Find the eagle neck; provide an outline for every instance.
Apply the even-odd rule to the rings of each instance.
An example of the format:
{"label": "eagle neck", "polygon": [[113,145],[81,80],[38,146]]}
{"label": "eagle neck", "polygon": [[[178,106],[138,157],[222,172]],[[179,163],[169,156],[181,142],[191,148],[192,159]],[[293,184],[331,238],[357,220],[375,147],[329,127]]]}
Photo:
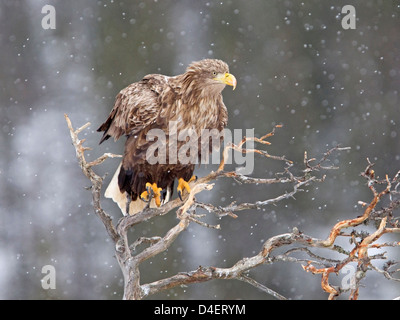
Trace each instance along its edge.
{"label": "eagle neck", "polygon": [[211,128],[220,127],[221,113],[224,113],[225,107],[223,103],[222,94],[221,92],[224,87],[219,87],[202,84],[197,77],[192,74],[185,73],[183,75],[176,77],[177,82],[181,83],[181,87],[176,89],[175,113],[176,115],[175,119],[178,121],[178,127],[182,128],[194,125],[198,130]]}

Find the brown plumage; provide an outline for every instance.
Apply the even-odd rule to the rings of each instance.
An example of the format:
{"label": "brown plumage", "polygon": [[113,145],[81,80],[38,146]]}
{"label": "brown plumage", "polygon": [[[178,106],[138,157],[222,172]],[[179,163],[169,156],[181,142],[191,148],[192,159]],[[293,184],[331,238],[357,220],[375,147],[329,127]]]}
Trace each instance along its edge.
{"label": "brown plumage", "polygon": [[[98,131],[104,131],[100,144],[112,136],[116,141],[123,135],[127,136],[123,159],[104,195],[113,199],[120,207],[123,213],[127,212],[127,203],[129,203],[129,215],[144,209],[146,203],[138,198],[148,189],[145,183],[154,183],[161,188],[165,203],[171,197],[175,179],[183,178],[186,182],[192,177],[196,161],[185,163],[171,159],[169,149],[173,147],[179,152],[180,148],[191,138],[191,134],[195,134],[200,138],[202,129],[217,129],[219,133],[227,126],[228,115],[221,94],[226,84],[236,87],[236,78],[229,73],[228,65],[224,61],[213,59],[207,59],[191,63],[184,74],[172,77],[156,74],[147,75],[140,81],[132,84],[120,91],[116,98],[114,107],[106,121],[99,127]],[[146,155],[151,145],[157,141],[149,141],[145,139],[151,129],[156,129],[165,134],[166,142],[158,152],[166,152],[166,162],[150,164]],[[178,141],[172,138],[172,131],[178,135],[183,132],[189,135],[186,141]],[[195,158],[200,159],[205,149],[201,148],[199,139],[199,148]],[[132,200],[130,204],[127,199]]]}

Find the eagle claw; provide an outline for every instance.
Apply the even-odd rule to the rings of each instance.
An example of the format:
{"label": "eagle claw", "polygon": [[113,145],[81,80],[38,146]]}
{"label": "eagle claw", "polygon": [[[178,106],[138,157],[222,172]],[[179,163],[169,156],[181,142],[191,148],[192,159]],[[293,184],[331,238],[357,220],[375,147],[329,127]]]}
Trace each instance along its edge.
{"label": "eagle claw", "polygon": [[189,183],[193,181],[197,181],[198,177],[194,175],[188,180],[190,181],[186,181],[182,178],[179,178],[178,183],[177,192],[179,197],[181,201],[183,201],[182,196],[183,189],[187,189],[186,190],[189,194],[191,191],[191,187],[190,189]]}
{"label": "eagle claw", "polygon": [[157,184],[155,183],[152,184],[148,182],[147,184],[146,182],[146,191],[145,191],[140,194],[140,198],[144,201],[146,202],[150,202],[152,200],[153,196],[157,207],[159,207],[161,205],[163,198],[162,192],[162,188],[158,188]]}

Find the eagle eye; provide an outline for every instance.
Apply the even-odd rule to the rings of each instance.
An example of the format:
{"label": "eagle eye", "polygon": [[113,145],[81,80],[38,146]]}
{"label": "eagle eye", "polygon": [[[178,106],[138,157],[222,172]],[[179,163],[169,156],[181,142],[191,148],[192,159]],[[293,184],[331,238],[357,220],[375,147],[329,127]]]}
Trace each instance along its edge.
{"label": "eagle eye", "polygon": [[214,71],[212,72],[213,76],[216,76],[218,74],[216,73],[218,72]]}

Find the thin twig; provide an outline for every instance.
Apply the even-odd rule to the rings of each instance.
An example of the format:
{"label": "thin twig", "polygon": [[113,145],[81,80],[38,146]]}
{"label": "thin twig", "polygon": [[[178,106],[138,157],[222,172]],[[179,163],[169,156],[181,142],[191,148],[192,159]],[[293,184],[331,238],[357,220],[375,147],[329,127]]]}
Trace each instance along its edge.
{"label": "thin twig", "polygon": [[[291,170],[294,164],[284,156],[271,155],[265,150],[243,148],[245,143],[251,141],[267,146],[271,143],[265,139],[274,136],[276,127],[269,133],[259,138],[244,138],[239,144],[226,146],[219,169],[191,183],[191,192],[183,194],[183,202],[179,199],[172,200],[159,208],[146,208],[141,212],[131,216],[122,217],[114,227],[111,218],[102,208],[100,202],[103,179],[93,171],[93,167],[99,165],[109,158],[121,156],[107,153],[88,163],[85,158],[85,151],[91,149],[83,146],[85,139],[80,140],[78,134],[89,127],[89,122],[77,129],[73,129],[70,119],[65,115],[66,120],[79,164],[82,171],[92,184],[89,189],[92,193],[94,211],[103,223],[110,237],[114,241],[116,256],[121,268],[125,280],[124,299],[142,299],[152,294],[181,285],[218,279],[236,279],[247,283],[278,299],[287,299],[246,275],[247,272],[263,264],[269,264],[278,261],[301,263],[304,270],[321,275],[321,285],[323,290],[329,294],[329,299],[333,299],[348,290],[332,285],[329,281],[329,276],[333,273],[337,273],[350,262],[357,262],[357,270],[354,276],[355,287],[350,290],[350,299],[358,299],[361,280],[366,277],[367,271],[372,270],[384,275],[389,280],[400,281],[394,274],[400,271],[398,267],[400,262],[388,262],[382,270],[371,264],[374,259],[385,259],[384,254],[368,255],[368,249],[379,249],[390,246],[399,248],[400,242],[392,242],[376,243],[382,236],[389,233],[400,233],[399,217],[395,216],[394,211],[400,207],[399,191],[400,181],[400,169],[391,180],[387,175],[384,180],[377,178],[373,169],[374,164],[367,159],[368,165],[361,175],[367,179],[367,184],[374,198],[368,203],[359,201],[364,208],[363,214],[357,218],[340,221],[332,227],[326,239],[318,239],[302,233],[295,228],[292,232],[273,236],[266,240],[257,254],[251,257],[240,259],[229,268],[201,267],[189,272],[184,272],[146,284],[141,284],[139,267],[141,263],[168,249],[179,235],[187,228],[190,222],[195,222],[204,227],[218,229],[221,225],[211,225],[202,221],[203,216],[195,213],[196,208],[200,208],[219,217],[228,216],[238,218],[237,212],[244,210],[257,209],[292,198],[305,187],[313,183],[324,181],[325,175],[316,176],[316,172],[338,168],[328,164],[330,156],[337,151],[346,151],[350,149],[337,146],[327,151],[317,163],[315,158],[309,158],[305,151],[303,163],[305,167],[303,176],[295,176]],[[232,179],[240,183],[261,185],[280,184],[290,185],[291,189],[276,197],[247,203],[239,203],[235,201],[226,206],[217,206],[196,201],[195,195],[203,191],[210,191],[214,185],[209,183],[222,177]],[[250,177],[234,171],[223,171],[228,154],[231,149],[244,153],[255,153],[269,159],[283,162],[285,166],[284,171],[276,174],[276,178]],[[129,245],[128,232],[138,224],[158,216],[164,215],[176,208],[178,223],[166,232],[164,236],[142,237]],[[374,232],[343,232],[347,228],[359,226],[372,220],[378,221],[379,225]],[[328,258],[312,252],[309,248],[320,248],[335,251],[346,257],[341,260]],[[352,250],[348,250],[336,244],[337,237],[351,237]],[[385,196],[390,200],[390,204],[379,210],[374,209]],[[296,258],[291,254],[302,251],[312,259]],[[291,247],[282,254],[272,255],[275,250],[287,246]],[[136,248],[143,243],[148,245],[141,252],[136,252]],[[389,269],[397,265],[397,269]]]}
{"label": "thin twig", "polygon": [[242,275],[237,278],[237,279],[245,282],[268,294],[274,297],[279,300],[287,300],[287,298],[273,290],[263,285],[251,278],[245,275]]}

